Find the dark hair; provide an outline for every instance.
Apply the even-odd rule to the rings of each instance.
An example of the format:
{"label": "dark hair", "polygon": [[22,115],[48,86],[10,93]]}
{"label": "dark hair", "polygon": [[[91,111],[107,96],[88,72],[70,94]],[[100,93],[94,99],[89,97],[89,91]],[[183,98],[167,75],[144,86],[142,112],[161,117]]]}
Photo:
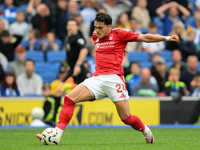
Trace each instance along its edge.
{"label": "dark hair", "polygon": [[132,17],[131,17],[129,21],[134,20],[138,22],[138,20],[136,18]]}
{"label": "dark hair", "polygon": [[34,28],[35,29],[33,29],[29,32],[31,33],[36,37],[34,38],[39,38],[40,36],[40,31],[39,30]]}
{"label": "dark hair", "polygon": [[10,76],[14,78],[13,85],[12,83],[12,88],[16,90],[17,89],[17,85],[15,79],[15,77],[13,73],[7,73],[4,77],[4,78],[1,82],[1,87],[5,88],[4,89],[8,88],[8,85],[6,81],[6,78]]}
{"label": "dark hair", "polygon": [[134,64],[136,64],[140,69],[141,67],[141,66],[139,62],[131,62],[129,68],[130,69],[132,68],[130,67]]}
{"label": "dark hair", "polygon": [[148,27],[151,28],[157,28],[157,26],[154,22],[150,22]]}
{"label": "dark hair", "polygon": [[2,37],[9,37],[10,35],[8,31],[4,30],[1,34]]}
{"label": "dark hair", "polygon": [[111,25],[112,24],[112,20],[111,16],[106,13],[97,13],[95,19],[96,22],[101,22],[105,24],[106,25]]}
{"label": "dark hair", "polygon": [[79,25],[77,21],[78,20],[76,20],[73,18],[72,18],[68,20],[69,21],[67,22],[72,21],[76,22],[77,27]]}
{"label": "dark hair", "polygon": [[26,59],[28,60],[25,60],[25,66],[27,62],[30,61],[32,62],[35,67],[35,63],[34,60],[30,59]]}

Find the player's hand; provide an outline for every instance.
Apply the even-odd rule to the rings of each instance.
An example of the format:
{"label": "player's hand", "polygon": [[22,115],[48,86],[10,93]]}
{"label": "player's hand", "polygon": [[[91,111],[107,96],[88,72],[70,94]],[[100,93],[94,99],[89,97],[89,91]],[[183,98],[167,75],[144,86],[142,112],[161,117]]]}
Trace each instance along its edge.
{"label": "player's hand", "polygon": [[126,56],[126,54],[130,53],[125,49],[124,52],[124,56]]}
{"label": "player's hand", "polygon": [[73,72],[74,76],[78,76],[79,75],[81,71],[81,67],[79,65],[75,65]]}
{"label": "player's hand", "polygon": [[174,35],[170,37],[169,41],[171,41],[178,42],[179,40],[179,39],[178,35]]}

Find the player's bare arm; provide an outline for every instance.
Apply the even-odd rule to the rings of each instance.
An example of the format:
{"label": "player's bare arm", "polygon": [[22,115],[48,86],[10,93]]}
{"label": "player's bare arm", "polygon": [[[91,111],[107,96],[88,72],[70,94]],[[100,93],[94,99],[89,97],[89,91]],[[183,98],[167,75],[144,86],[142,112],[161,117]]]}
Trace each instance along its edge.
{"label": "player's bare arm", "polygon": [[82,48],[84,49],[81,49],[78,60],[77,61],[73,71],[74,76],[78,76],[81,71],[81,67],[80,67],[82,64],[88,53],[88,52],[87,48]]}
{"label": "player's bare arm", "polygon": [[145,42],[149,43],[154,42],[167,41],[171,41],[178,42],[179,40],[179,39],[178,35],[168,36],[155,35],[149,34],[140,34],[137,39],[136,41],[139,42]]}

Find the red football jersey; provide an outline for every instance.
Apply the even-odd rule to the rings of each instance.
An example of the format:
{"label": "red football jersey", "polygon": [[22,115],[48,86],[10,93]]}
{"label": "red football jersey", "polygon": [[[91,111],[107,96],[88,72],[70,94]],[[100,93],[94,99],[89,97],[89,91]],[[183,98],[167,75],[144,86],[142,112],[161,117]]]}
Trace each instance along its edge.
{"label": "red football jersey", "polygon": [[123,58],[124,51],[127,44],[127,42],[135,42],[139,35],[138,33],[134,33],[134,32],[122,29],[116,28],[115,29],[111,29],[111,30],[110,34],[101,39],[98,39],[96,32],[94,30],[92,37],[95,44],[96,54],[96,65],[95,70],[96,70],[93,75],[94,76],[105,74],[113,74],[124,75],[123,67],[121,66]]}

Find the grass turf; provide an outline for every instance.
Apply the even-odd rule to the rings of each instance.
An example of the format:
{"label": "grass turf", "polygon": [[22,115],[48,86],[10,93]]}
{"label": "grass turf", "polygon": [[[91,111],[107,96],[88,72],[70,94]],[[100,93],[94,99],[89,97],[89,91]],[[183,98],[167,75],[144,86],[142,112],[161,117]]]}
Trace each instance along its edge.
{"label": "grass turf", "polygon": [[155,144],[146,144],[141,133],[132,129],[66,129],[62,136],[61,145],[49,145],[47,146],[42,144],[36,137],[36,133],[41,133],[44,129],[0,129],[0,149],[3,150],[48,150],[170,150],[200,150],[200,129],[152,129],[155,139]]}

